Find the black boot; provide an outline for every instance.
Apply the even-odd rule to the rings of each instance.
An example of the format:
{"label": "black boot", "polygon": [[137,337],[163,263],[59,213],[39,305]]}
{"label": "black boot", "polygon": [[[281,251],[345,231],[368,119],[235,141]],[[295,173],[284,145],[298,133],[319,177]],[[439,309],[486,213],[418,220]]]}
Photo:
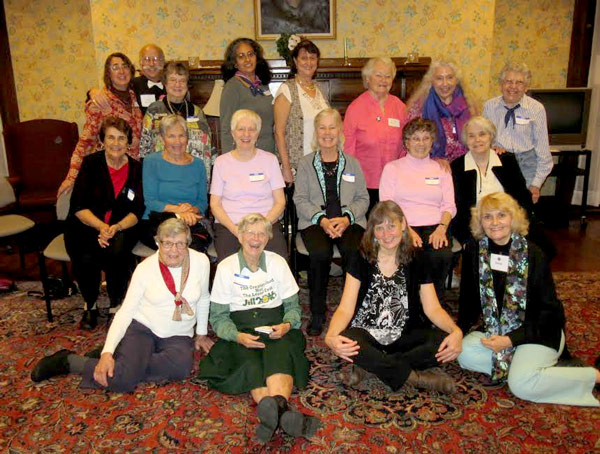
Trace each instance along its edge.
{"label": "black boot", "polygon": [[290,409],[281,416],[280,423],[282,429],[289,435],[296,437],[301,437],[309,438],[315,435],[317,431],[322,425],[320,421],[315,417],[304,415],[296,410]]}
{"label": "black boot", "polygon": [[320,336],[324,328],[325,322],[325,315],[315,315],[317,314],[311,316],[310,322],[307,328],[307,334],[311,336]]}
{"label": "black boot", "polygon": [[52,355],[46,356],[37,363],[31,373],[31,379],[35,382],[39,382],[55,376],[68,374],[70,371],[68,360],[68,355],[73,353],[71,350],[62,349]]}
{"label": "black boot", "polygon": [[101,355],[103,349],[103,345],[100,345],[84,354],[84,356],[89,358],[98,359],[102,356]]}
{"label": "black boot", "polygon": [[85,330],[91,330],[97,327],[98,321],[97,322],[98,316],[98,312],[97,308],[92,310],[86,310],[84,313],[79,325],[80,329]]}
{"label": "black boot", "polygon": [[257,413],[260,423],[256,431],[257,437],[261,443],[267,443],[271,438],[278,426],[281,415],[288,409],[286,400],[283,396],[277,395],[279,396],[266,396],[260,401],[257,407]]}

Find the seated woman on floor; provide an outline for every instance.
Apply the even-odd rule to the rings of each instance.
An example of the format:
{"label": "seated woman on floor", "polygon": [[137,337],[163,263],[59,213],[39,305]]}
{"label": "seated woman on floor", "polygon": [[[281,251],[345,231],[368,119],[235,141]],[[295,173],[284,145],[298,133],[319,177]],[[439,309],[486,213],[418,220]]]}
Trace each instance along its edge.
{"label": "seated woman on floor", "polygon": [[348,386],[354,386],[363,379],[367,371],[373,373],[395,392],[407,382],[416,387],[450,393],[455,390],[455,383],[451,378],[433,371],[421,371],[454,360],[461,353],[462,332],[440,304],[420,254],[413,257],[413,247],[405,217],[399,206],[392,200],[377,203],[371,212],[360,247],[361,257],[349,265],[341,301],[330,323],[325,342],[337,356],[355,365],[352,371],[339,374],[341,378]]}
{"label": "seated woman on floor", "polygon": [[210,322],[219,339],[207,357],[200,363],[199,378],[208,380],[209,386],[227,394],[237,394],[249,392],[257,405],[257,412],[260,423],[256,433],[261,442],[269,441],[279,424],[289,435],[311,437],[319,427],[319,421],[288,408],[287,402],[295,384],[298,389],[304,388],[308,382],[309,364],[304,354],[305,340],[300,328],[301,320],[297,285],[286,261],[281,256],[263,249],[272,235],[271,221],[259,214],[249,214],[242,218],[238,225],[238,236],[242,249],[225,259],[218,265],[211,293]]}
{"label": "seated woman on floor", "polygon": [[555,367],[565,348],[565,318],[562,304],[556,295],[553,279],[546,258],[538,247],[526,239],[528,224],[525,212],[512,197],[504,193],[492,193],[481,199],[472,211],[471,229],[476,240],[467,244],[464,252],[459,303],[459,326],[466,332],[473,329],[463,340],[463,350],[458,359],[462,368],[488,374],[494,382],[507,381],[511,392],[519,398],[536,402],[586,406],[600,406],[600,402],[592,394],[594,385],[600,383],[600,371],[592,367]]}
{"label": "seated woman on floor", "polygon": [[85,303],[85,311],[80,324],[80,329],[94,329],[97,325],[98,310],[96,306],[101,282],[101,272],[105,271],[110,307],[114,311],[122,302],[134,264],[131,251],[138,239],[137,223],[144,211],[141,164],[126,154],[132,139],[132,130],[129,124],[121,118],[106,117],[100,126],[99,139],[105,149],[84,157],[80,170],[76,178],[70,201],[70,209],[65,228],[65,245],[73,265],[73,271]]}
{"label": "seated woman on floor", "polygon": [[186,152],[188,141],[188,129],[187,122],[182,116],[171,114],[162,118],[159,129],[164,147],[162,151],[148,155],[143,161],[143,186],[146,208],[142,230],[142,242],[152,249],[156,249],[154,238],[158,225],[166,219],[176,217],[182,219],[190,227],[192,238],[191,248],[204,253],[209,246],[211,238],[208,229],[208,221],[204,216],[207,209],[207,183],[205,166],[201,160]]}
{"label": "seated woman on floor", "polygon": [[[209,295],[208,286],[210,270],[209,260],[204,254],[188,249],[191,240],[190,229],[183,220],[169,219],[159,226],[156,240],[159,246],[159,251],[140,263],[134,273],[124,302],[111,325],[99,359],[78,355],[71,351],[64,349],[39,361],[30,375],[35,383],[55,376],[73,373],[82,375],[81,388],[98,388],[103,387],[115,392],[133,392],[138,383],[149,382],[180,381],[187,377],[192,370],[194,346],[207,354],[213,343],[207,336],[207,324],[209,309]],[[194,342],[194,326],[197,335]]]}

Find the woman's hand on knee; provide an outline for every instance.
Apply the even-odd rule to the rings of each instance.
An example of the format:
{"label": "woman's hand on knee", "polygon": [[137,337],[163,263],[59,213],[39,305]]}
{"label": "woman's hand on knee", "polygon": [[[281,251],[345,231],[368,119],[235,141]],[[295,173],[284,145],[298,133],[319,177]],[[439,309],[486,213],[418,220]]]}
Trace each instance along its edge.
{"label": "woman's hand on knee", "polygon": [[215,342],[206,335],[197,335],[195,339],[195,349],[200,351],[201,350],[204,354],[208,354],[214,343]]}
{"label": "woman's hand on knee", "polygon": [[462,351],[462,343],[463,335],[461,330],[457,328],[447,335],[439,346],[438,351],[435,356],[438,362],[444,363],[452,361],[456,359]]}
{"label": "woman's hand on knee", "polygon": [[269,334],[269,338],[274,339],[280,339],[284,336],[289,332],[291,328],[291,324],[289,322],[285,322],[280,324],[271,326],[272,330],[273,330],[271,334]]}
{"label": "woman's hand on knee", "polygon": [[352,357],[358,355],[360,348],[357,342],[344,336],[338,335],[334,336],[326,336],[325,341],[329,348],[338,356],[346,361],[353,362]]}
{"label": "woman's hand on knee", "polygon": [[503,335],[493,335],[489,337],[481,339],[482,345],[491,350],[498,353],[505,349],[513,346],[511,339],[507,336]]}
{"label": "woman's hand on knee", "polygon": [[264,349],[266,344],[257,341],[261,337],[257,335],[253,335],[246,333],[239,333],[237,337],[237,342],[247,348]]}
{"label": "woman's hand on knee", "polygon": [[96,365],[93,376],[95,381],[104,387],[108,387],[108,377],[112,378],[114,375],[114,370],[115,362],[112,354],[107,352],[101,355],[100,359]]}

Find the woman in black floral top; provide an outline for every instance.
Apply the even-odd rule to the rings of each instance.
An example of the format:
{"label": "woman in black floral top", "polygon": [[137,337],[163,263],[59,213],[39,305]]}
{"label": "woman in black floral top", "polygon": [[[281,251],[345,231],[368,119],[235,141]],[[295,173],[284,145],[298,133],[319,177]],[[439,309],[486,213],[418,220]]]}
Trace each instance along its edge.
{"label": "woman in black floral top", "polygon": [[473,329],[464,339],[464,349],[458,359],[461,367],[490,375],[494,382],[507,381],[512,394],[522,399],[537,402],[587,406],[600,406],[600,402],[592,395],[593,386],[600,382],[600,371],[592,367],[555,367],[565,348],[565,318],[562,304],[556,295],[553,279],[546,257],[538,247],[525,238],[529,224],[526,213],[510,195],[497,192],[483,197],[472,211],[471,230],[476,241],[468,242],[464,251],[459,306],[459,326],[466,332]]}
{"label": "woman in black floral top", "polygon": [[[327,344],[337,356],[355,365],[351,371],[340,374],[342,380],[351,387],[361,381],[367,371],[373,373],[394,391],[400,388],[405,382],[417,387],[451,393],[456,389],[452,379],[440,373],[422,370],[456,359],[462,348],[462,332],[439,303],[433,284],[426,271],[429,267],[421,255],[413,257],[413,250],[403,212],[395,202],[385,201],[377,204],[371,212],[360,247],[360,258],[349,264],[343,293],[340,304],[333,316],[325,340]],[[431,322],[437,327],[432,329]]]}

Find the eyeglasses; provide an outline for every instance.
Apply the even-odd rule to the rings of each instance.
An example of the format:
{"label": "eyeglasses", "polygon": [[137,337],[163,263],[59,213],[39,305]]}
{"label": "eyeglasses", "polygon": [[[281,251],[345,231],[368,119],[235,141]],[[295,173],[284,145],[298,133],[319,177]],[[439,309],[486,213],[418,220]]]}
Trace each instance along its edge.
{"label": "eyeglasses", "polygon": [[145,56],[141,58],[142,62],[147,63],[154,63],[163,62],[162,57],[154,56]]}
{"label": "eyeglasses", "polygon": [[121,70],[128,70],[130,69],[128,65],[122,64],[111,64],[110,67],[111,71],[117,72]]}
{"label": "eyeglasses", "polygon": [[429,142],[433,140],[431,136],[429,135],[421,137],[413,136],[409,137],[408,140],[415,143],[425,143]]}
{"label": "eyeglasses", "polygon": [[179,250],[184,250],[187,246],[187,242],[177,241],[179,242],[174,242],[166,240],[164,241],[160,241],[161,246],[165,249],[168,250],[172,249],[174,245]]}
{"label": "eyeglasses", "polygon": [[513,79],[507,80],[506,79],[502,81],[503,84],[508,85],[514,85],[518,87],[521,87],[525,85],[525,81],[523,80],[511,80]]}
{"label": "eyeglasses", "polygon": [[241,53],[237,54],[236,57],[237,60],[251,59],[256,56],[256,53],[254,51],[250,51],[246,53],[247,54]]}
{"label": "eyeglasses", "polygon": [[266,232],[262,231],[247,230],[243,232],[246,235],[250,237],[258,237],[259,239],[263,239],[267,237],[267,236]]}
{"label": "eyeglasses", "polygon": [[176,85],[187,85],[187,79],[183,78],[184,79],[173,78],[169,77],[168,79],[167,77],[167,84]]}

